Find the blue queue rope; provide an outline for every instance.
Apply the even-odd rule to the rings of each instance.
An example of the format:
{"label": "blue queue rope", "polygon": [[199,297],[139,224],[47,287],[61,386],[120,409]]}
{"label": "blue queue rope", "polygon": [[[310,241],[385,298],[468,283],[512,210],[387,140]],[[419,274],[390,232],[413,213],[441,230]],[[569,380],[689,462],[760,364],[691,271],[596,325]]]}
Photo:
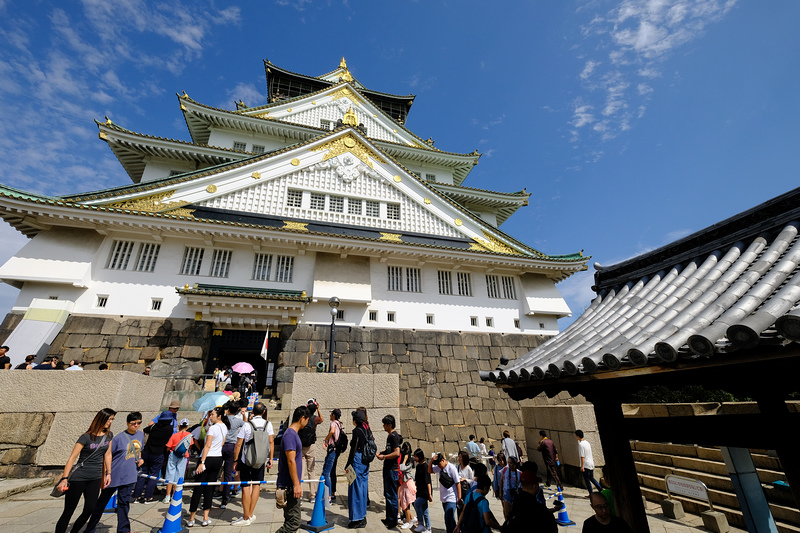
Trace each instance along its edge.
{"label": "blue queue rope", "polygon": [[[161,485],[169,484],[183,487],[206,486],[227,486],[240,485],[242,486],[268,484],[276,484],[277,480],[263,481],[243,481],[221,482],[186,482],[181,485],[165,479],[140,473],[139,477],[155,480]],[[313,480],[300,480],[301,483],[322,483],[321,479],[315,479]]]}

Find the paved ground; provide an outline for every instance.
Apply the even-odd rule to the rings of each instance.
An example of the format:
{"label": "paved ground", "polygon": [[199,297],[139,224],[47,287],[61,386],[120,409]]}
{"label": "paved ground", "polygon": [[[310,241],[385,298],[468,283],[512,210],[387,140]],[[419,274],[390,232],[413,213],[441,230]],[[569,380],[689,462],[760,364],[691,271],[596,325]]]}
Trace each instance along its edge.
{"label": "paved ground", "polygon": [[[0,531],[19,533],[52,532],[63,508],[63,500],[50,498],[50,486],[12,495],[0,501]],[[199,520],[193,529],[199,533],[253,531],[269,533],[277,530],[283,523],[282,511],[275,508],[273,489],[264,489],[256,509],[256,522],[248,528],[232,527],[229,522],[241,515],[240,500],[236,497],[226,510],[212,509],[210,515],[212,522],[210,527],[202,528]],[[704,530],[700,518],[688,515],[686,520],[680,522],[666,519],[660,514],[660,507],[650,503],[647,509],[651,533],[690,533]],[[148,504],[133,504],[130,513],[133,532],[146,532],[162,527],[168,506],[160,503]],[[579,531],[583,521],[592,514],[583,489],[568,487],[565,491],[564,498],[569,518],[576,522],[577,526],[559,527],[559,531]],[[380,520],[384,515],[383,498],[373,493],[368,511],[368,526],[358,533],[379,533],[387,531]],[[325,515],[337,530],[345,530],[348,523],[347,507],[341,503],[332,505]],[[435,501],[430,508],[433,533],[445,533],[441,504]],[[116,531],[116,515],[106,514],[97,530],[103,533]],[[502,524],[502,511],[500,503],[489,495],[491,509]],[[190,493],[188,488],[184,495],[183,517],[181,524],[185,526]],[[311,519],[313,503],[303,503],[303,520]],[[411,530],[395,529],[395,533],[404,533]],[[438,491],[434,499],[438,501]]]}

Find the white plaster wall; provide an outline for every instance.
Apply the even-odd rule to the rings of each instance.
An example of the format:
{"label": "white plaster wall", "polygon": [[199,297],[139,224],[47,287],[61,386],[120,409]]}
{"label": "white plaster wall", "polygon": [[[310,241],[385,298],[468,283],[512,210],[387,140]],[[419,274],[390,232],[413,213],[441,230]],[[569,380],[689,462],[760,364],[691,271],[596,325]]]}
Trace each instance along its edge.
{"label": "white plaster wall", "polygon": [[172,171],[187,172],[195,170],[196,166],[194,162],[176,160],[156,159],[152,159],[147,162],[140,182],[145,182],[163,178],[170,176]]}
{"label": "white plaster wall", "polygon": [[294,140],[290,141],[284,138],[255,134],[243,131],[218,128],[213,128],[209,137],[209,146],[233,149],[234,142],[241,142],[247,144],[247,152],[252,151],[254,144],[265,146],[265,150],[268,151],[284,147],[295,142]]}
{"label": "white plaster wall", "polygon": [[436,175],[436,183],[443,184],[453,185],[453,177],[452,170],[441,166],[422,164],[416,161],[407,161],[399,158],[398,161],[410,170],[418,174],[421,180],[425,180],[426,179],[425,175],[429,173]]}

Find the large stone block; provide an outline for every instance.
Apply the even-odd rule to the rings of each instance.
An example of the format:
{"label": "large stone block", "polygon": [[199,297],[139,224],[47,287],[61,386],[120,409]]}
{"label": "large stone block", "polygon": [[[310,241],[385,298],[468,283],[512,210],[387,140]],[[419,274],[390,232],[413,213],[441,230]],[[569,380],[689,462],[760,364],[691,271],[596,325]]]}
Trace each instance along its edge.
{"label": "large stone block", "polygon": [[10,412],[0,413],[0,444],[11,444],[36,447],[41,445],[46,439],[55,416],[50,412]]}

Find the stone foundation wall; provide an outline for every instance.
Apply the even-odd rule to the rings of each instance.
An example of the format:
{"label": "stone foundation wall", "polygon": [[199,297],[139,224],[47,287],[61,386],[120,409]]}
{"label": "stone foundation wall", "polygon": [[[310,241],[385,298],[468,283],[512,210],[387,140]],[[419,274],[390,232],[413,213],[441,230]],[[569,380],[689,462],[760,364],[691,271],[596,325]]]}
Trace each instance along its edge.
{"label": "stone foundation wall", "polygon": [[[546,340],[544,336],[375,329],[338,326],[335,332],[335,351],[334,364],[337,373],[397,374],[399,378],[400,433],[414,444],[449,453],[454,453],[464,446],[470,434],[486,438],[488,443],[499,442],[505,429],[525,449],[525,436],[520,403],[512,400],[493,384],[482,383],[478,375],[479,370],[489,371],[497,367],[502,355],[513,360]],[[295,373],[315,372],[318,361],[328,362],[330,326],[299,325],[283,328],[281,337],[284,344],[277,371],[278,395],[282,397],[291,393]],[[295,398],[294,403],[303,402],[308,398]],[[338,406],[325,406],[330,409]]]}

